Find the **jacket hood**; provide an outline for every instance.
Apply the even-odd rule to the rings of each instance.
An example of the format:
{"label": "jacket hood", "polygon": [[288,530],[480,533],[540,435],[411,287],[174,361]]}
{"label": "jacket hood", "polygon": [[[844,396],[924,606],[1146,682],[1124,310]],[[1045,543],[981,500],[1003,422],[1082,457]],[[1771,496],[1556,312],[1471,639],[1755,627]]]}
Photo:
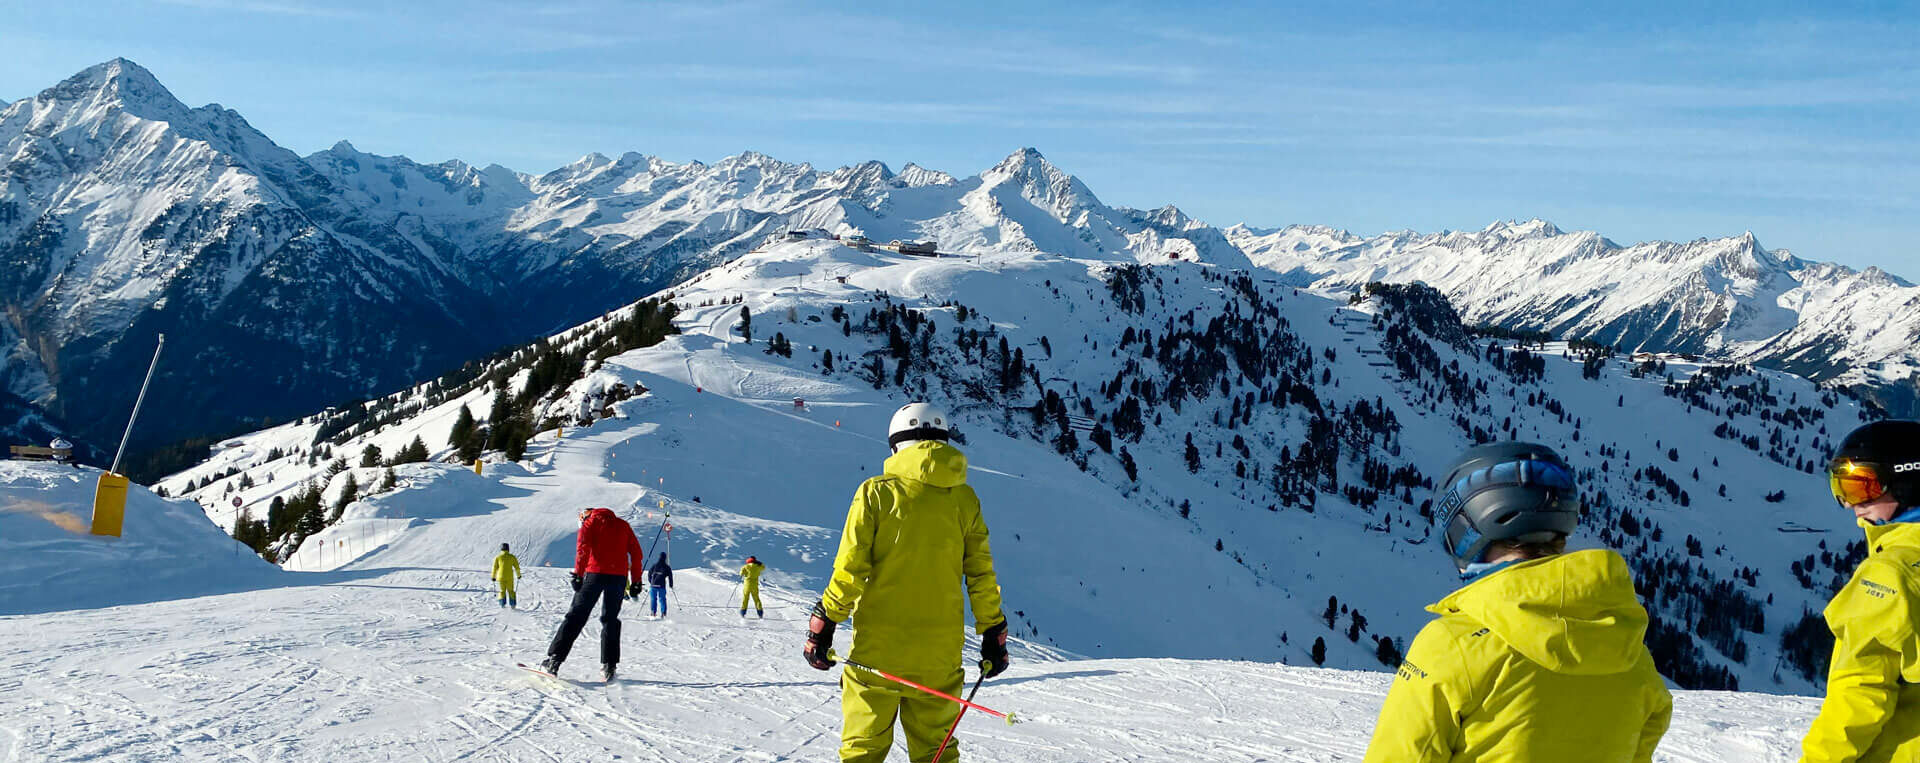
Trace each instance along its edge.
{"label": "jacket hood", "polygon": [[952,488],[966,484],[967,463],[965,455],[958,449],[946,443],[935,441],[921,441],[908,446],[886,459],[883,470],[886,474],[923,483],[942,488]]}
{"label": "jacket hood", "polygon": [[1585,550],[1519,563],[1463,587],[1427,609],[1438,614],[1463,613],[1488,628],[1526,658],[1554,672],[1577,675],[1603,675],[1621,673],[1636,666],[1647,653],[1643,641],[1649,618],[1637,598],[1626,562],[1616,553],[1605,550]]}
{"label": "jacket hood", "polygon": [[589,511],[588,515],[581,525],[585,527],[597,527],[619,521],[618,516],[609,508],[594,508]]}

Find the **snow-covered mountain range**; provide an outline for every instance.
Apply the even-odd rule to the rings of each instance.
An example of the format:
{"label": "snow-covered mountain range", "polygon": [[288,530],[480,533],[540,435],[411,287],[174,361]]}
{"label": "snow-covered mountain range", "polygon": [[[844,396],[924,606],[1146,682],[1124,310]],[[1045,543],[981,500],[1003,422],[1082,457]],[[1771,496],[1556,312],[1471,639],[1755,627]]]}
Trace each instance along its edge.
{"label": "snow-covered mountain range", "polygon": [[[1375,288],[1355,303],[1342,291],[1299,290],[1272,273],[1199,263],[1006,252],[969,257],[917,257],[857,249],[817,235],[755,250],[644,301],[443,379],[221,443],[212,460],[160,482],[293,569],[328,570],[345,565],[480,565],[499,540],[511,540],[532,565],[571,560],[572,506],[615,505],[647,524],[672,511],[676,560],[720,574],[754,552],[801,591],[824,581],[850,488],[879,467],[885,418],[905,399],[928,397],[956,411],[990,523],[1017,634],[1035,645],[1096,657],[1167,656],[1229,658],[1374,669],[1390,666],[1433,602],[1458,582],[1432,541],[1431,480],[1455,453],[1472,443],[1512,437],[1551,444],[1579,465],[1589,514],[1577,544],[1615,548],[1630,559],[1656,623],[1648,638],[1663,671],[1681,686],[1807,692],[1821,674],[1805,628],[1862,548],[1858,534],[1815,473],[1834,439],[1869,416],[1855,400],[1785,373],[1666,357],[1632,359],[1589,346],[1473,339],[1443,295],[1427,287]],[[479,476],[465,462],[471,454],[489,463]]]}
{"label": "snow-covered mountain range", "polygon": [[1028,148],[966,179],[908,164],[898,174],[877,161],[826,171],[749,152],[711,163],[593,154],[541,176],[453,161],[431,164],[361,152],[346,142],[304,158],[287,151],[218,104],[188,109],[140,66],[116,58],[0,110],[0,349],[0,388],[44,411],[87,442],[113,442],[156,332],[173,333],[179,354],[163,364],[152,395],[158,405],[197,414],[156,419],[136,430],[137,443],[155,444],[295,415],[431,377],[491,349],[552,332],[731,260],[782,231],[816,228],[878,240],[934,240],[945,253],[1044,252],[1067,257],[1158,262],[1177,259],[1280,269],[1292,283],[1345,287],[1375,280],[1424,280],[1442,289],[1470,319],[1649,349],[1716,353],[1868,389],[1893,411],[1912,411],[1916,289],[1887,274],[1805,262],[1763,250],[1749,238],[1620,248],[1591,233],[1563,234],[1542,223],[1498,225],[1478,234],[1397,234],[1366,239],[1320,228],[1215,229],[1170,206],[1143,211],[1104,204],[1085,184]]}
{"label": "snow-covered mountain range", "polygon": [[1297,226],[1268,231],[1236,226],[1225,231],[1229,239],[1262,266],[1281,272],[1290,282],[1324,288],[1356,288],[1368,282],[1425,282],[1445,292],[1472,322],[1604,342],[1626,349],[1698,354],[1780,369],[1819,381],[1858,388],[1888,410],[1912,415],[1920,406],[1920,287],[1875,267],[1859,271],[1833,264],[1804,261],[1785,251],[1764,249],[1753,234],[1680,243],[1646,242],[1623,247],[1593,232],[1564,232],[1538,219],[1493,224],[1478,232],[1392,233],[1366,238],[1323,227]]}

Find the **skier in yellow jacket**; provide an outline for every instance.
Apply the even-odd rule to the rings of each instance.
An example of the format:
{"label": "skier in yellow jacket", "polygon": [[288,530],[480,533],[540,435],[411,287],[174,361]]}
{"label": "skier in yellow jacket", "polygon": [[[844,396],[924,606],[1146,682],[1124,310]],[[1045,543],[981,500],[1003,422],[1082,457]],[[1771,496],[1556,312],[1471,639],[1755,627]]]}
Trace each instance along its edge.
{"label": "skier in yellow jacket", "polygon": [[750,555],[740,570],[743,583],[743,590],[740,611],[740,616],[744,618],[746,614],[748,602],[751,601],[757,617],[764,618],[764,608],[760,598],[759,589],[759,580],[765,566],[758,561],[756,557]]}
{"label": "skier in yellow jacket", "polygon": [[517,609],[516,582],[521,573],[517,558],[509,550],[509,544],[503,542],[499,554],[495,557],[492,567],[492,578],[498,586],[499,602],[502,607],[511,607]]}
{"label": "skier in yellow jacket", "polygon": [[1829,465],[1830,488],[1841,505],[1851,510],[1867,536],[1868,555],[1823,612],[1835,640],[1827,682],[1827,696],[1803,744],[1803,761],[1810,763],[1910,763],[1920,760],[1920,635],[1916,635],[1916,618],[1920,616],[1920,455],[1920,421],[1888,421],[1872,422],[1853,431],[1842,441]]}
{"label": "skier in yellow jacket", "polygon": [[[963,683],[964,611],[970,603],[981,642],[982,669],[989,678],[1007,669],[1006,624],[979,499],[966,483],[966,457],[949,443],[947,415],[927,403],[911,403],[894,413],[888,436],[893,455],[886,460],[883,474],[863,482],[851,503],[829,586],[812,612],[804,655],[811,666],[824,671],[836,664],[829,656],[835,625],[851,616],[856,629],[850,659],[957,696]],[[842,673],[843,707],[842,761],[881,763],[891,748],[896,718],[904,730],[910,762],[929,762],[959,712],[959,706],[850,667]],[[948,749],[942,763],[960,760],[957,739]]]}
{"label": "skier in yellow jacket", "polygon": [[1565,539],[1576,527],[1580,506],[1571,469],[1550,448],[1512,441],[1468,449],[1441,484],[1438,513],[1446,523],[1444,543],[1467,584],[1427,609],[1439,615],[1415,637],[1388,693],[1364,760],[1368,763],[1436,763],[1442,761],[1485,763],[1649,761],[1671,718],[1671,699],[1643,641],[1649,618],[1637,600],[1625,561],[1611,550],[1564,552]]}

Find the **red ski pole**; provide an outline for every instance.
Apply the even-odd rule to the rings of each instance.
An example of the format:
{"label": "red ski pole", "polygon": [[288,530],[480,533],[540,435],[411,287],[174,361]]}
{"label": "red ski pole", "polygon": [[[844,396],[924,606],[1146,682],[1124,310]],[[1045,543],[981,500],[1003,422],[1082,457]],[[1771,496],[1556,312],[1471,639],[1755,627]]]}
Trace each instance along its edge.
{"label": "red ski pole", "polygon": [[973,708],[1002,719],[1009,725],[1020,722],[1014,714],[1001,712],[926,686],[910,680],[896,676],[864,664],[839,657],[835,652],[829,651],[828,658],[878,675],[884,678],[920,691],[958,703],[965,708]]}
{"label": "red ski pole", "polygon": [[[932,763],[939,763],[943,755],[968,707],[963,705],[949,729],[937,751]],[[966,699],[970,703],[979,690],[986,676],[990,664],[984,660],[979,664],[980,673]]]}

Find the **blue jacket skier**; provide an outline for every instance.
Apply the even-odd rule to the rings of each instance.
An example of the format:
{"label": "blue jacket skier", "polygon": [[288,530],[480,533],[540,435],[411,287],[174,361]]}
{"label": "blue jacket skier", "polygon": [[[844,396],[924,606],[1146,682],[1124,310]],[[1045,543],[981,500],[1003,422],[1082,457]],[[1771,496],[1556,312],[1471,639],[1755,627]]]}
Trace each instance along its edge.
{"label": "blue jacket skier", "polygon": [[667,589],[672,587],[672,569],[668,563],[666,553],[662,552],[655,563],[648,569],[648,579],[651,587],[650,604],[650,614],[663,617],[667,611]]}

